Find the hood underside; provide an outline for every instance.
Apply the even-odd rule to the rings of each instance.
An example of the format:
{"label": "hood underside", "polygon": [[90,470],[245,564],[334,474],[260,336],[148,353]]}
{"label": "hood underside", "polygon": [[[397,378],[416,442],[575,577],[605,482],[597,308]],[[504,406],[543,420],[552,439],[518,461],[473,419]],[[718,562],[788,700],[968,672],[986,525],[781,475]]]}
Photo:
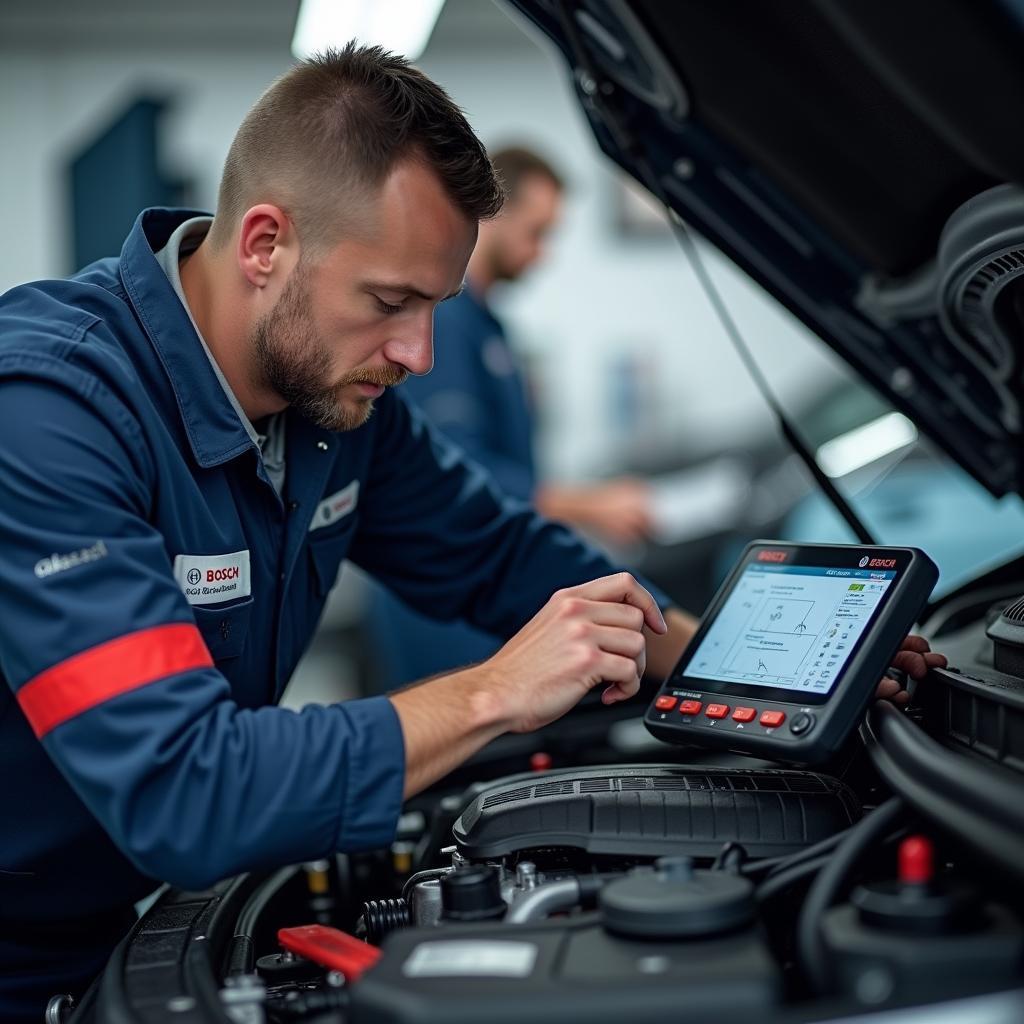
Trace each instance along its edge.
{"label": "hood underside", "polygon": [[801,0],[794,2],[739,0],[508,0],[555,42],[572,70],[578,95],[602,149],[776,297],[996,496],[1024,490],[1021,357],[1024,333],[1024,0]]}

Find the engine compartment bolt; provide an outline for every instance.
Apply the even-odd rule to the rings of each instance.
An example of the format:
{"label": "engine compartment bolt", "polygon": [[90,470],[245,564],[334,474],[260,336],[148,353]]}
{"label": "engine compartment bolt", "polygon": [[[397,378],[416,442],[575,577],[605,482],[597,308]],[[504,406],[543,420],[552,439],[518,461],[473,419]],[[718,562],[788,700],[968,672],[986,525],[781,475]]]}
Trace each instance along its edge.
{"label": "engine compartment bolt", "polygon": [[518,864],[516,868],[516,881],[518,886],[524,890],[530,890],[535,888],[538,883],[536,863],[528,861],[523,861]]}

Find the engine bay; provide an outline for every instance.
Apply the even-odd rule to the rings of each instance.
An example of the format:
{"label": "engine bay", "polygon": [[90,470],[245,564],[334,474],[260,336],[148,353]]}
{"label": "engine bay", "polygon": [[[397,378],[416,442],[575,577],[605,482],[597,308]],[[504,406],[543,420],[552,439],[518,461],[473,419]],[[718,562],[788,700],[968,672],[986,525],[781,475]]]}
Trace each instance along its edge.
{"label": "engine bay", "polygon": [[1010,578],[953,595],[930,613],[932,644],[950,654],[950,668],[932,672],[907,711],[879,702],[847,748],[820,771],[801,770],[660,745],[660,760],[553,767],[535,755],[532,770],[430,791],[411,803],[391,848],[230,879],[204,894],[166,890],[120,947],[74,1020],[310,1022],[557,1021],[581,1015],[592,1021],[738,1020],[821,1021],[900,1008],[953,1005],[988,1022],[1019,1020],[1024,1009],[1024,811],[1019,774],[1024,765],[1024,685],[1017,634],[1021,606]]}

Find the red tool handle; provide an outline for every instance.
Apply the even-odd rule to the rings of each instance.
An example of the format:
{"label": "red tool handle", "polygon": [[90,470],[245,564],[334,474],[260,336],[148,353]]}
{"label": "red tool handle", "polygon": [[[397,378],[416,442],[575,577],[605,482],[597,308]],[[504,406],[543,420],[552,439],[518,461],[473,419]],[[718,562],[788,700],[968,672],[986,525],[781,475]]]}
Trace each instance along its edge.
{"label": "red tool handle", "polygon": [[278,930],[278,941],[283,948],[329,969],[340,971],[349,982],[355,981],[379,960],[381,953],[379,949],[336,929],[321,925],[309,925]]}

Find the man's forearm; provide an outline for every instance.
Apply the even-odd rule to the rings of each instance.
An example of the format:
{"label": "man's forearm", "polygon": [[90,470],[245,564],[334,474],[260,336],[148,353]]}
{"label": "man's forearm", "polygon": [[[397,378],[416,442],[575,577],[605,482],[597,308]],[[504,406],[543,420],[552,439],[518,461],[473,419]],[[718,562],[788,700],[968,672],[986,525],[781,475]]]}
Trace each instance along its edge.
{"label": "man's forearm", "polygon": [[665,620],[669,628],[666,634],[658,635],[645,627],[644,632],[647,643],[647,674],[658,679],[663,679],[669,675],[696,631],[697,619],[688,613],[676,608],[670,608],[665,613]]}
{"label": "man's forearm", "polygon": [[404,795],[406,799],[437,781],[507,729],[487,681],[490,671],[486,663],[436,678],[390,695],[390,699],[398,715],[405,744],[406,776]]}

